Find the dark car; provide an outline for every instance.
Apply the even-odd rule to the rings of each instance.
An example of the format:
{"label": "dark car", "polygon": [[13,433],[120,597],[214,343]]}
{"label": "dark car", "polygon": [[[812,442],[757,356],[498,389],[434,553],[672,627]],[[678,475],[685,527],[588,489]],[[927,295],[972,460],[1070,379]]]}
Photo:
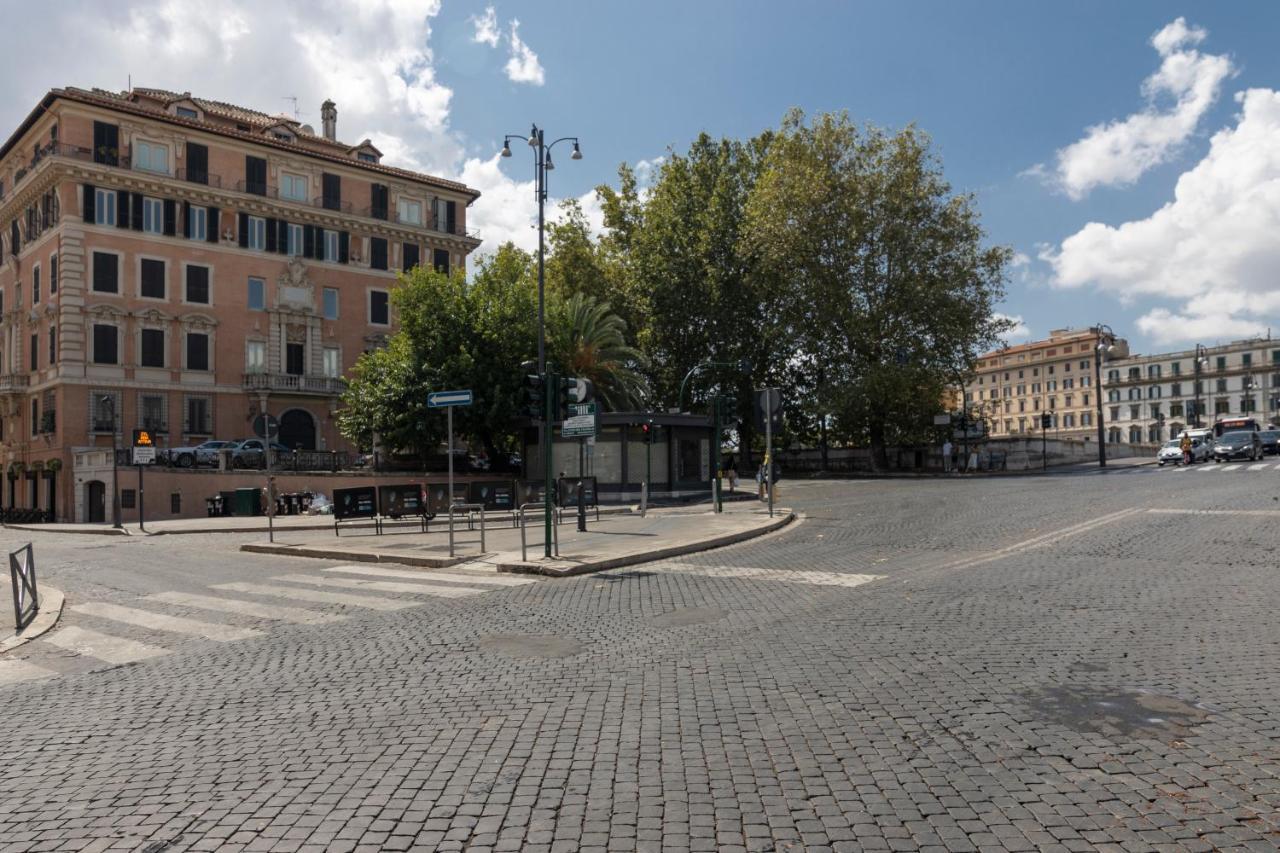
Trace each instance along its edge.
{"label": "dark car", "polygon": [[1274,455],[1280,454],[1280,430],[1270,430],[1259,431],[1262,453]]}
{"label": "dark car", "polygon": [[[253,438],[241,441],[230,448],[225,448],[232,451],[233,466],[237,468],[265,468],[265,460],[263,451],[264,443],[262,439]],[[279,442],[273,441],[270,446],[275,453],[273,464],[281,453],[292,453],[291,448]]]}
{"label": "dark car", "polygon": [[1215,463],[1237,459],[1246,459],[1255,460],[1262,455],[1261,441],[1258,432],[1250,430],[1246,431],[1235,431],[1225,433],[1215,441],[1213,448],[1213,455]]}

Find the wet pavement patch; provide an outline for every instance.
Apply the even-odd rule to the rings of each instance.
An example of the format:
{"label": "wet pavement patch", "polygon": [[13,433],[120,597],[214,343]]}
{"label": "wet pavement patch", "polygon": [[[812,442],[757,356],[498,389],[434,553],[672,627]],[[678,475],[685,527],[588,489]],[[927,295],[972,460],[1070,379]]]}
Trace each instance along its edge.
{"label": "wet pavement patch", "polygon": [[1202,704],[1143,690],[1134,690],[1055,686],[1023,694],[1028,705],[1043,718],[1080,732],[1100,734],[1114,740],[1128,740],[1142,738],[1167,741],[1185,738],[1194,727],[1206,721],[1211,715],[1212,709]]}
{"label": "wet pavement patch", "polygon": [[572,656],[583,650],[582,645],[575,640],[551,635],[535,635],[513,634],[511,635],[491,635],[478,638],[480,647],[515,657],[536,658],[562,658]]}
{"label": "wet pavement patch", "polygon": [[654,624],[660,627],[678,627],[705,624],[723,619],[728,615],[729,611],[718,608],[692,607],[688,608],[681,608],[659,615],[652,620]]}

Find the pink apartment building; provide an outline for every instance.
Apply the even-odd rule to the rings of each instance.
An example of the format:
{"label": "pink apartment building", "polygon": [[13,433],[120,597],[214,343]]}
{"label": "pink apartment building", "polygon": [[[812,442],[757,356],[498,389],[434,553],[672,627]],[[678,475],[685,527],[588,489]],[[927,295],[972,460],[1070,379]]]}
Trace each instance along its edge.
{"label": "pink apartment building", "polygon": [[460,266],[480,241],[466,232],[466,209],[479,193],[459,183],[382,165],[380,152],[367,140],[353,146],[336,140],[336,106],[325,101],[321,134],[293,119],[152,88],[119,93],[69,88],[50,91],[0,149],[0,506],[49,510],[60,520],[99,521],[110,515],[110,455],[83,451],[127,444],[134,428],[148,428],[169,446],[247,437],[263,405],[281,422],[281,441],[297,449],[352,449],[336,430],[335,415],[344,375],[361,353],[383,345],[396,326],[388,297],[399,272],[424,263],[446,270]]}

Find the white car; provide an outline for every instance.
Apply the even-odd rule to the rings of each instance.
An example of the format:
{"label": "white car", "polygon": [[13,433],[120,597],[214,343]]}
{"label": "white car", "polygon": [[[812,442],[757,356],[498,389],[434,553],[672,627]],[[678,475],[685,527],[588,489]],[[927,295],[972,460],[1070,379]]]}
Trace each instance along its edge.
{"label": "white car", "polygon": [[[1158,465],[1163,466],[1167,463],[1172,463],[1176,465],[1183,463],[1183,455],[1180,439],[1174,439],[1165,443],[1158,452],[1157,457]],[[1191,462],[1206,462],[1210,457],[1209,445],[1200,439],[1193,437],[1192,441]]]}

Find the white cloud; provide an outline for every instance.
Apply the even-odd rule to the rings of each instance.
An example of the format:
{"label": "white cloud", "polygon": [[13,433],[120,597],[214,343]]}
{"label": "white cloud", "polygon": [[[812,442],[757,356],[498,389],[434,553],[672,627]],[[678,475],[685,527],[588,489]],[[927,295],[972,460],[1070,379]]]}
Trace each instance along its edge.
{"label": "white cloud", "polygon": [[[1059,150],[1052,170],[1038,164],[1022,174],[1041,177],[1074,200],[1082,199],[1097,186],[1130,186],[1147,171],[1171,160],[1215,101],[1224,81],[1235,72],[1228,56],[1203,54],[1194,48],[1208,35],[1204,29],[1189,27],[1181,16],[1153,35],[1150,42],[1162,59],[1159,69],[1144,81],[1141,90],[1148,104],[1142,110],[1123,119],[1089,127],[1083,138]],[[1174,101],[1166,106],[1161,103],[1167,99]]]}
{"label": "white cloud", "polygon": [[510,25],[509,39],[510,43],[510,55],[505,67],[506,74],[511,81],[539,86],[543,85],[545,81],[544,71],[536,54],[520,38],[518,34],[519,20],[513,19]]}
{"label": "white cloud", "polygon": [[1145,218],[1113,226],[1091,221],[1056,247],[1042,250],[1040,258],[1051,265],[1057,287],[1094,286],[1126,302],[1153,297],[1180,304],[1177,310],[1157,306],[1138,321],[1140,330],[1157,341],[1168,342],[1248,336],[1265,329],[1280,310],[1280,240],[1275,239],[1280,230],[1280,92],[1253,88],[1236,96],[1241,108],[1234,125],[1214,133],[1206,156],[1177,180],[1173,199]]}
{"label": "white cloud", "polygon": [[497,47],[500,35],[495,7],[491,5],[485,8],[483,14],[469,18],[474,25],[473,42],[487,44],[491,47]]}
{"label": "white cloud", "polygon": [[994,320],[1006,320],[1012,322],[1013,326],[1000,337],[1007,344],[1030,340],[1031,332],[1021,315],[1008,315],[1000,312],[996,312],[992,315]]}

